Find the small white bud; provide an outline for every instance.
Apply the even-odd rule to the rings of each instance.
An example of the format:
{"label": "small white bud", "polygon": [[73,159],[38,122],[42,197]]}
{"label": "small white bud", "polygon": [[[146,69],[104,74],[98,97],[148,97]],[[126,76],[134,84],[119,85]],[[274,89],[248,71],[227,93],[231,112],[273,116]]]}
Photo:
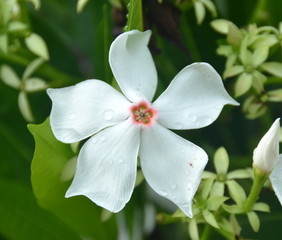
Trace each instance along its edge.
{"label": "small white bud", "polygon": [[255,149],[253,153],[253,165],[254,167],[259,169],[264,172],[267,173],[271,172],[277,163],[279,158],[279,147],[280,125],[280,118],[278,118],[272,125],[270,129],[268,131],[263,137],[260,141],[258,145]]}

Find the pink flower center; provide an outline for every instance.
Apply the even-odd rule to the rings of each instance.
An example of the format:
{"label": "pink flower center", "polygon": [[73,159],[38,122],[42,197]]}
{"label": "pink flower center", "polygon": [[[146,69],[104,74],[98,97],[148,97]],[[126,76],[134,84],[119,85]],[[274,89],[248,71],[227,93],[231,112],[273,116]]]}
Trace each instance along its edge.
{"label": "pink flower center", "polygon": [[145,125],[150,126],[153,124],[153,120],[156,118],[157,112],[155,109],[150,106],[147,102],[143,101],[139,103],[132,106],[131,106],[130,110],[132,114],[133,122],[136,124],[141,124]]}

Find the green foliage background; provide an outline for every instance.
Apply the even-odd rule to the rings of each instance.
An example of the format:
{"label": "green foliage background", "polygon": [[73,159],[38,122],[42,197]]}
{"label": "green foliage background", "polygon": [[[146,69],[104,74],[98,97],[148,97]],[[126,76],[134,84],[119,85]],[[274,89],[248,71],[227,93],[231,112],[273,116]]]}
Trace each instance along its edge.
{"label": "green foliage background", "polygon": [[[107,239],[127,239],[121,232],[121,223],[125,221],[130,239],[189,239],[186,222],[166,224],[151,223],[150,231],[146,229],[145,207],[153,205],[157,212],[166,212],[172,209],[165,204],[161,204],[148,194],[145,182],[136,188],[130,202],[121,214],[109,215],[103,210],[84,197],[65,199],[64,194],[71,181],[60,181],[60,174],[67,161],[75,155],[70,146],[58,142],[53,136],[47,118],[51,108],[51,102],[44,90],[28,94],[29,100],[36,125],[29,125],[20,112],[18,105],[18,97],[19,91],[8,86],[0,80],[0,235],[0,239],[30,240],[44,239],[48,240]],[[45,41],[51,58],[37,69],[33,75],[44,79],[50,87],[62,87],[72,85],[86,79],[101,79],[111,84],[115,85],[108,63],[108,50],[112,41],[123,29],[127,24],[127,28],[152,29],[153,35],[150,47],[157,67],[159,80],[157,93],[160,94],[167,86],[175,75],[184,67],[195,61],[204,61],[210,63],[222,75],[225,68],[224,58],[216,55],[216,49],[223,36],[215,32],[210,26],[211,15],[208,11],[202,24],[197,24],[191,1],[155,0],[133,1],[136,7],[127,6],[128,1],[113,1],[90,0],[79,14],[76,10],[77,0],[60,1],[54,0],[42,1],[40,9],[36,10],[31,2],[18,0],[23,14],[20,19],[28,25],[29,30],[41,36]],[[203,129],[176,132],[205,149],[211,159],[216,149],[222,145],[226,148],[230,156],[231,169],[251,167],[252,161],[252,152],[260,139],[277,117],[281,117],[281,103],[271,103],[266,113],[261,117],[254,120],[246,119],[242,111],[242,107],[225,107],[218,120],[210,126]],[[218,11],[218,17],[230,20],[240,28],[255,22],[258,26],[267,25],[277,27],[281,20],[282,4],[281,0],[256,0],[244,1],[219,0],[214,1]],[[242,235],[252,239],[276,239],[281,235],[282,209],[270,188],[261,192],[261,198],[271,206],[271,214],[261,214],[261,230],[255,234],[244,216],[238,218],[243,228]],[[36,56],[24,47],[18,51],[6,53],[0,52],[0,64],[10,65],[20,77],[27,66]],[[233,95],[234,81],[226,81],[225,85],[229,94]],[[281,87],[282,80],[278,79],[273,87]],[[127,10],[131,10],[128,24],[126,17]],[[222,239],[217,235],[211,235],[211,239]],[[210,162],[206,168],[213,169]],[[23,35],[18,40],[23,44]],[[275,60],[281,62],[280,55]],[[244,98],[238,98],[241,103]],[[246,187],[251,183],[245,182]],[[143,17],[142,25],[139,21]],[[6,30],[1,28],[0,33]]]}

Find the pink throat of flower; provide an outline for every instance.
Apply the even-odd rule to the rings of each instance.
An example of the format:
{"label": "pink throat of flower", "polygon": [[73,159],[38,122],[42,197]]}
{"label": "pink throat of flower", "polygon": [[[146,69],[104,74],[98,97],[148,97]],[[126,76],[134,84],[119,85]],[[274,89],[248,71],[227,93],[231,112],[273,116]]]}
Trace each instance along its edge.
{"label": "pink throat of flower", "polygon": [[132,116],[133,122],[138,125],[142,124],[143,125],[150,126],[152,125],[157,114],[157,111],[146,102],[144,101],[134,104],[130,109]]}

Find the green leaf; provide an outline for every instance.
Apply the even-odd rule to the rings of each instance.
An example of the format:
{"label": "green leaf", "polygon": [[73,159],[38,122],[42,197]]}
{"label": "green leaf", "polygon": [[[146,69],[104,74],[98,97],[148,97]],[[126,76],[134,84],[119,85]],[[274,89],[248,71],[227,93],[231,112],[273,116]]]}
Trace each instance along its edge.
{"label": "green leaf", "polygon": [[253,82],[253,76],[251,74],[247,73],[242,73],[238,78],[236,81],[235,86],[235,96],[237,97],[241,96],[247,92],[251,87]]}
{"label": "green leaf", "polygon": [[216,228],[219,228],[219,226],[213,214],[209,211],[205,209],[205,210],[202,211],[203,217],[207,223]]}
{"label": "green leaf", "polygon": [[65,225],[52,214],[38,207],[31,190],[23,184],[17,182],[0,179],[0,192],[2,193],[0,199],[0,233],[8,239],[49,240],[59,240],[64,239],[73,240],[77,240],[81,239],[78,235]]}
{"label": "green leaf", "polygon": [[252,56],[251,61],[252,66],[255,68],[262,64],[264,62],[265,62],[268,56],[269,51],[269,47],[267,46],[263,46],[265,47],[261,47],[256,49],[255,50]]}
{"label": "green leaf", "polygon": [[230,218],[230,223],[232,227],[234,235],[235,235],[239,236],[241,231],[241,228],[235,216],[236,215],[231,215]]}
{"label": "green leaf", "polygon": [[228,197],[220,196],[213,196],[215,197],[210,197],[207,201],[208,209],[212,211],[216,211],[225,201],[229,199]]}
{"label": "green leaf", "polygon": [[223,77],[226,78],[232,77],[237,75],[243,72],[244,71],[244,67],[240,65],[236,65],[232,66],[228,68],[224,71]]}
{"label": "green leaf", "polygon": [[28,98],[25,92],[22,91],[19,93],[18,100],[19,109],[22,115],[27,122],[33,122],[34,120],[34,119],[29,102]]}
{"label": "green leaf", "polygon": [[88,3],[88,0],[78,0],[77,5],[77,11],[78,13],[82,12],[82,11],[87,3]]}
{"label": "green leaf", "polygon": [[223,204],[222,206],[225,211],[231,214],[239,214],[244,212],[242,207],[237,205],[229,205]]}
{"label": "green leaf", "polygon": [[223,34],[227,34],[228,33],[229,25],[230,21],[223,19],[218,19],[211,21],[211,23],[210,23],[212,28],[219,33]]}
{"label": "green leaf", "polygon": [[138,31],[143,31],[143,21],[142,4],[142,0],[130,0],[129,4],[128,5],[128,9],[127,26],[125,27],[125,31],[129,31],[135,29],[140,30]]}
{"label": "green leaf", "polygon": [[62,171],[67,161],[73,157],[73,153],[69,145],[64,144],[55,139],[49,124],[49,118],[45,122],[39,125],[27,125],[34,138],[35,142],[35,151],[31,167],[31,179],[34,192],[40,206],[52,212],[64,222],[78,233],[86,238],[105,239],[114,239],[116,231],[112,221],[108,221],[105,223],[101,223],[101,213],[102,209],[98,207],[88,199],[82,196],[69,198],[67,200],[64,196],[70,184],[71,183],[62,181],[61,178]]}
{"label": "green leaf", "polygon": [[14,22],[9,23],[8,27],[8,31],[11,32],[13,32],[22,31],[27,29],[27,25],[21,22],[16,21],[12,21]]}
{"label": "green leaf", "polygon": [[20,78],[18,77],[16,73],[10,66],[6,65],[2,65],[0,69],[0,77],[6,85],[7,85],[13,88],[18,89],[20,88],[21,82]]}
{"label": "green leaf", "polygon": [[225,175],[227,173],[229,164],[229,157],[227,152],[225,148],[224,147],[220,147],[215,153],[214,158],[214,164],[217,174],[223,174]]}
{"label": "green leaf", "polygon": [[41,4],[40,0],[25,0],[31,2],[34,6],[37,11],[40,7],[40,3]]}
{"label": "green leaf", "polygon": [[47,47],[45,42],[43,38],[37,34],[33,33],[31,35],[26,38],[25,37],[25,42],[29,50],[35,54],[36,55],[43,58],[43,59],[47,60],[49,59],[49,55]]}
{"label": "green leaf", "polygon": [[282,78],[282,63],[276,62],[266,62],[262,64],[261,65],[260,67],[265,71],[269,73],[274,75],[275,76]]}
{"label": "green leaf", "polygon": [[228,43],[234,46],[236,46],[240,45],[242,38],[242,34],[240,30],[236,25],[231,22],[229,22],[228,26],[228,30],[227,39]]}
{"label": "green leaf", "polygon": [[28,78],[42,65],[45,61],[45,60],[41,58],[38,58],[36,59],[29,63],[29,64],[26,68],[23,74],[22,78],[23,80]]}
{"label": "green leaf", "polygon": [[201,24],[203,21],[205,17],[205,13],[206,13],[203,3],[199,1],[196,1],[194,4],[195,13],[197,21],[197,24]]}
{"label": "green leaf", "polygon": [[8,51],[8,39],[7,34],[0,34],[0,51],[1,51],[6,54]]}
{"label": "green leaf", "polygon": [[212,17],[216,17],[217,15],[217,13],[216,8],[214,4],[211,0],[201,0],[201,1],[204,5],[210,12],[212,16]]}
{"label": "green leaf", "polygon": [[260,221],[258,215],[254,212],[248,212],[247,215],[249,222],[252,228],[255,232],[259,232],[258,231],[260,227]]}
{"label": "green leaf", "polygon": [[210,192],[210,197],[223,196],[224,194],[224,189],[225,185],[224,182],[215,181]]}
{"label": "green leaf", "polygon": [[253,207],[253,210],[256,211],[266,212],[270,212],[270,208],[268,204],[261,202],[257,203],[255,203]]}
{"label": "green leaf", "polygon": [[39,91],[46,90],[48,87],[47,83],[42,79],[41,78],[37,78],[33,77],[34,78],[29,78],[24,80],[24,90],[27,92],[34,92]]}
{"label": "green leaf", "polygon": [[246,199],[246,194],[243,188],[237,182],[233,180],[229,180],[228,182],[227,180],[227,184],[230,195],[235,202],[239,205],[243,205]]}
{"label": "green leaf", "polygon": [[196,220],[194,219],[196,218],[192,218],[190,222],[189,221],[189,225],[188,229],[191,240],[199,240],[200,238],[199,239],[199,234]]}
{"label": "green leaf", "polygon": [[213,185],[215,179],[214,178],[210,178],[208,179],[203,182],[202,189],[202,193],[201,193],[203,198],[206,199],[207,199],[208,196],[210,192]]}
{"label": "green leaf", "polygon": [[251,178],[251,176],[248,170],[246,169],[240,169],[232,171],[227,174],[227,179],[238,179]]}
{"label": "green leaf", "polygon": [[281,102],[282,100],[282,88],[278,89],[270,91],[267,92],[267,96],[269,101],[274,102]]}

